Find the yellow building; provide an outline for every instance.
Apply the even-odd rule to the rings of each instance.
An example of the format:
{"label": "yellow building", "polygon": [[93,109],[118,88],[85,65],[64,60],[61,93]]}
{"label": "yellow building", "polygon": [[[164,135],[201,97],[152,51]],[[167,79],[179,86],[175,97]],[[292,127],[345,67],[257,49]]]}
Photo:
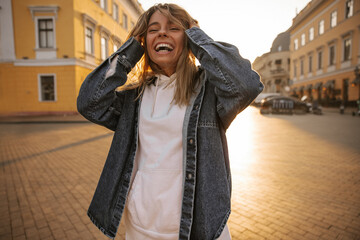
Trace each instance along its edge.
{"label": "yellow building", "polygon": [[143,10],[140,4],[135,0],[1,0],[0,5],[0,115],[48,114],[71,113],[76,112],[76,99],[82,82],[91,71],[118,48],[125,41],[129,31],[134,25]]}
{"label": "yellow building", "polygon": [[326,106],[338,106],[343,101],[347,106],[351,105],[355,105],[356,100],[360,98],[359,84],[355,80],[354,70],[360,63],[360,0],[313,0],[293,19],[293,23],[290,29],[290,57],[291,61],[290,76],[292,83],[291,89],[293,94],[301,97],[305,95],[314,100],[317,100]]}

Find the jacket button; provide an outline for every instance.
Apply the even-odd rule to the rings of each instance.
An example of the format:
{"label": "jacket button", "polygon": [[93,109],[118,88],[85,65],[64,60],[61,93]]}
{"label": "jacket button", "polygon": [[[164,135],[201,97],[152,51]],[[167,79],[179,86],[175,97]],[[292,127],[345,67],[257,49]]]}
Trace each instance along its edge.
{"label": "jacket button", "polygon": [[125,59],[126,57],[126,55],[122,55],[122,58]]}
{"label": "jacket button", "polygon": [[188,179],[192,179],[192,174],[190,172],[187,176]]}
{"label": "jacket button", "polygon": [[194,139],[191,138],[189,141],[190,144],[192,145],[194,143]]}
{"label": "jacket button", "polygon": [[199,107],[199,105],[196,105],[195,108],[196,111]]}

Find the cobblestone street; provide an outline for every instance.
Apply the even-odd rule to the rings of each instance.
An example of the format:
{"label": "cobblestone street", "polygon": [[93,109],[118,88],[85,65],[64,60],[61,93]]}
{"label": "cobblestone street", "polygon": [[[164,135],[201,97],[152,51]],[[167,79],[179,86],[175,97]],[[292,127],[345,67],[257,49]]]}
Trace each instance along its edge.
{"label": "cobblestone street", "polygon": [[[324,116],[310,115],[260,115],[258,109],[250,107],[238,116],[227,132],[233,180],[232,210],[229,225],[233,239],[360,239],[360,119],[349,114],[341,115],[336,112],[325,112]],[[89,220],[86,213],[108,152],[112,137],[112,132],[94,124],[82,122],[54,123],[0,123],[0,240],[41,239],[107,239]],[[124,239],[124,228],[121,224],[117,239]]]}

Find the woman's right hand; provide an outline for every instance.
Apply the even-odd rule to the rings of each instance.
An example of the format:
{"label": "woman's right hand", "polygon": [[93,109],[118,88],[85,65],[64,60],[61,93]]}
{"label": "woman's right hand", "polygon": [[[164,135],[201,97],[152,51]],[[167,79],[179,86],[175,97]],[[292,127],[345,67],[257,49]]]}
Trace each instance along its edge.
{"label": "woman's right hand", "polygon": [[190,25],[190,28],[195,27],[196,27],[200,28],[197,20],[193,19],[193,20]]}

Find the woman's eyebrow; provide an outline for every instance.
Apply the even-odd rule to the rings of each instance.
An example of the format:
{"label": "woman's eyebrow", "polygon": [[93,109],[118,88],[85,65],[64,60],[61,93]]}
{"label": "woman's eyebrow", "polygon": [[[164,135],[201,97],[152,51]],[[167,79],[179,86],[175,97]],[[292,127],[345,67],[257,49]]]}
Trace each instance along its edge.
{"label": "woman's eyebrow", "polygon": [[150,27],[154,25],[159,25],[159,22],[155,22],[151,23],[147,26]]}

